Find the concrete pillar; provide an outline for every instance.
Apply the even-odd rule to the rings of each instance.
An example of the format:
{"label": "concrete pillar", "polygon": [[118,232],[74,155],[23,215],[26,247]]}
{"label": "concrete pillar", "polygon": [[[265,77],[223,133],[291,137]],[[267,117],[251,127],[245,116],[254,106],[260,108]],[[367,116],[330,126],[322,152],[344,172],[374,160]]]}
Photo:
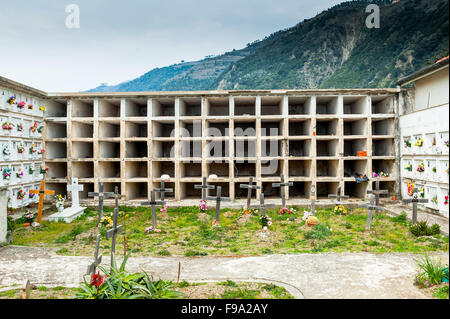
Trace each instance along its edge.
{"label": "concrete pillar", "polygon": [[7,233],[7,210],[8,192],[8,188],[6,187],[1,187],[0,190],[0,244],[2,244],[6,243]]}

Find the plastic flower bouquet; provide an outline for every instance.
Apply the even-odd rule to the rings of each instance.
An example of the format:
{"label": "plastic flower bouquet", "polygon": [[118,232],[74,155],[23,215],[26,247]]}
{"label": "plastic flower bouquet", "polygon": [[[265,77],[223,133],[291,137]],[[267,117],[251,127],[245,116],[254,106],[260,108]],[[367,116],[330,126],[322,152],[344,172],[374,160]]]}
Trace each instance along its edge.
{"label": "plastic flower bouquet", "polygon": [[108,228],[112,227],[113,223],[112,218],[109,216],[104,216],[100,221],[100,225],[105,227]]}
{"label": "plastic flower bouquet", "polygon": [[160,212],[163,213],[167,213],[167,206],[165,203],[161,209],[160,207]]}
{"label": "plastic flower bouquet", "polygon": [[336,205],[333,212],[336,214],[341,215],[347,215],[348,212],[347,211],[343,205]]}
{"label": "plastic flower bouquet", "polygon": [[448,205],[449,196],[447,194],[444,199],[444,205]]}
{"label": "plastic flower bouquet", "polygon": [[33,132],[33,133],[37,131],[38,126],[37,122],[33,122],[35,123],[31,126],[30,127],[31,132]]}
{"label": "plastic flower bouquet", "polygon": [[55,206],[58,208],[62,206],[63,207],[65,202],[65,198],[61,195],[59,194],[55,196],[55,200],[56,200]]}
{"label": "plastic flower bouquet", "polygon": [[263,228],[264,229],[266,229],[272,225],[272,220],[269,216],[265,215],[260,217],[260,221]]}
{"label": "plastic flower bouquet", "polygon": [[26,194],[22,189],[20,190],[19,191],[17,195],[17,199],[19,200],[23,200]]}
{"label": "plastic flower bouquet", "polygon": [[45,168],[41,167],[40,170],[40,174],[46,174],[48,172],[49,168],[47,167]]}
{"label": "plastic flower bouquet", "polygon": [[411,172],[413,168],[412,164],[407,164],[405,168],[405,170],[410,171]]}
{"label": "plastic flower bouquet", "polygon": [[4,180],[9,180],[11,175],[11,169],[10,169],[4,168],[6,169],[3,169],[2,175]]}
{"label": "plastic flower bouquet", "polygon": [[41,106],[39,108],[40,111],[45,111],[45,107]]}
{"label": "plastic flower bouquet", "polygon": [[431,202],[435,204],[436,206],[438,204],[438,200],[437,196],[435,196],[431,198]]}
{"label": "plastic flower bouquet", "polygon": [[15,96],[11,96],[7,101],[7,102],[10,106],[14,104],[15,104],[16,100],[16,97]]}
{"label": "plastic flower bouquet", "polygon": [[22,178],[24,174],[22,170],[20,168],[18,172],[16,172],[16,177],[18,178]]}
{"label": "plastic flower bouquet", "polygon": [[40,155],[44,154],[45,152],[45,148],[44,150],[43,148],[39,150],[38,153]]}
{"label": "plastic flower bouquet", "polygon": [[7,130],[12,130],[13,126],[11,123],[5,122],[2,124],[2,129]]}
{"label": "plastic flower bouquet", "polygon": [[22,102],[18,103],[17,106],[18,108],[23,109],[24,109],[24,108],[26,104],[23,100]]}
{"label": "plastic flower bouquet", "polygon": [[200,211],[204,212],[208,210],[207,201],[205,200],[200,200],[199,209]]}
{"label": "plastic flower bouquet", "polygon": [[447,141],[444,141],[444,145],[447,147],[449,147],[449,142],[450,144],[449,140],[445,140]]}
{"label": "plastic flower bouquet", "polygon": [[415,143],[414,145],[418,147],[422,147],[424,142],[422,138],[417,138]]}
{"label": "plastic flower bouquet", "polygon": [[23,125],[19,123],[19,125],[18,123],[16,127],[17,131],[21,132],[22,130],[23,132]]}
{"label": "plastic flower bouquet", "polygon": [[41,127],[38,127],[37,132],[40,134],[42,134],[43,128],[43,126],[39,126]]}
{"label": "plastic flower bouquet", "polygon": [[4,146],[2,151],[3,155],[8,156],[11,154],[9,147],[9,145],[5,145],[7,146]]}
{"label": "plastic flower bouquet", "polygon": [[422,162],[418,165],[417,170],[417,172],[422,173],[425,171],[425,167],[423,162]]}
{"label": "plastic flower bouquet", "polygon": [[35,170],[31,165],[28,170],[30,176],[31,175],[34,173]]}
{"label": "plastic flower bouquet", "polygon": [[424,188],[420,188],[418,193],[421,198],[425,198],[425,193]]}
{"label": "plastic flower bouquet", "polygon": [[412,147],[411,146],[411,141],[409,140],[404,140],[404,146],[408,148]]}
{"label": "plastic flower bouquet", "polygon": [[19,154],[20,154],[24,153],[25,149],[25,147],[21,144],[20,143],[17,147],[17,150]]}
{"label": "plastic flower bouquet", "polygon": [[30,154],[34,154],[37,150],[36,149],[36,144],[32,144],[30,148],[29,147],[29,152]]}
{"label": "plastic flower bouquet", "polygon": [[407,188],[408,194],[409,196],[413,196],[413,191],[415,187],[415,183],[410,181],[408,181]]}
{"label": "plastic flower bouquet", "polygon": [[295,213],[295,209],[291,208],[281,208],[279,212],[283,215],[284,214],[290,214]]}

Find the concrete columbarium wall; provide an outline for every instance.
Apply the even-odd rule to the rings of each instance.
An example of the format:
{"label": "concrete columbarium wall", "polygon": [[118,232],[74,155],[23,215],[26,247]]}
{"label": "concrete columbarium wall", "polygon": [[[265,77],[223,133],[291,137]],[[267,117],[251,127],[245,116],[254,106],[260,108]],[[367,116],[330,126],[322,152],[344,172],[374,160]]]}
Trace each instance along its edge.
{"label": "concrete columbarium wall", "polygon": [[[36,200],[28,197],[29,190],[36,189],[38,183],[43,177],[39,172],[42,162],[42,133],[44,129],[43,116],[44,112],[40,107],[47,107],[47,103],[44,99],[44,93],[8,80],[0,78],[0,176],[0,186],[6,187],[5,193],[7,197],[4,204],[12,208],[19,208],[27,205]],[[25,191],[25,196],[23,200],[18,199],[17,195],[20,190]],[[8,130],[3,128],[3,124],[9,124],[12,129]],[[16,104],[7,101],[14,96]],[[11,174],[9,178],[4,177],[5,171]],[[24,101],[24,107],[21,108],[17,105]],[[9,155],[4,153],[9,151]],[[64,130],[66,126],[64,122]],[[16,174],[20,174],[19,178]]]}

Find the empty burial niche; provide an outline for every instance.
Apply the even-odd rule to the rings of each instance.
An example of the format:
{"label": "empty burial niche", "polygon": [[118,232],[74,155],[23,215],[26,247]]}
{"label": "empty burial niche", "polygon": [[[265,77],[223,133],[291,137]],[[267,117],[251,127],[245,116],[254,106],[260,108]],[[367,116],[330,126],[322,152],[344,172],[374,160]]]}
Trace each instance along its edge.
{"label": "empty burial niche", "polygon": [[[248,194],[248,189],[244,189],[240,187],[241,184],[245,184],[247,183],[237,182],[235,184],[234,182],[235,199],[240,199],[247,198]],[[252,190],[252,198],[256,198],[256,190]]]}
{"label": "empty burial niche", "polygon": [[92,162],[72,162],[72,177],[81,178],[94,178],[94,163]]}
{"label": "empty burial niche", "polygon": [[125,154],[126,158],[144,158],[148,157],[148,147],[147,142],[126,142],[125,150]]}
{"label": "empty burial niche", "polygon": [[103,162],[99,162],[99,174],[100,178],[120,178],[121,176],[121,163],[116,161],[107,161]]}
{"label": "empty burial niche", "polygon": [[357,156],[357,152],[362,151],[367,151],[367,140],[365,139],[345,139],[344,142],[344,156]]}
{"label": "empty burial niche", "polygon": [[146,161],[139,161],[135,162],[126,162],[125,165],[125,175],[127,179],[130,178],[147,178],[148,176],[148,165]]}
{"label": "empty burial niche", "polygon": [[229,136],[229,122],[217,122],[207,121],[207,133],[206,133],[208,137],[222,137]]}
{"label": "empty burial niche", "polygon": [[153,121],[152,124],[152,131],[153,137],[166,137],[166,138],[175,136],[175,125],[173,121],[163,122],[159,122]]}
{"label": "empty burial niche", "polygon": [[339,140],[336,139],[332,140],[317,140],[316,143],[316,156],[321,157],[329,157],[338,156],[338,141]]}
{"label": "empty burial niche", "polygon": [[372,135],[394,135],[394,119],[387,119],[381,120],[373,119],[372,122]]}
{"label": "empty burial niche", "polygon": [[156,99],[152,100],[152,116],[155,117],[170,117],[175,115],[175,100],[173,99]]}
{"label": "empty burial niche", "polygon": [[94,183],[80,183],[80,185],[83,185],[83,191],[80,191],[79,194],[79,198],[84,200],[88,199],[93,200],[91,199],[93,198],[88,196],[89,192],[94,192]]}
{"label": "empty burial niche", "polygon": [[[229,197],[230,195],[229,183],[212,182],[211,180],[208,180],[208,184],[210,185],[214,185],[215,187],[216,188],[207,190],[208,197],[209,196],[216,196],[217,188],[219,185],[222,189],[221,192],[221,196],[224,197]],[[222,203],[222,207],[225,207],[227,203]]]}
{"label": "empty burial niche", "polygon": [[72,142],[72,154],[73,158],[93,158],[93,143],[91,142]]}
{"label": "empty burial niche", "polygon": [[100,158],[108,159],[113,158],[120,158],[120,143],[118,142],[108,142],[101,141],[99,144]]}
{"label": "empty burial niche", "polygon": [[51,179],[63,179],[67,178],[67,163],[65,162],[47,162],[46,165],[49,169],[47,173],[47,177]]}
{"label": "empty burial niche", "polygon": [[240,140],[235,140],[234,147],[235,145],[235,149],[234,153],[235,157],[256,157],[256,141]]}
{"label": "empty burial niche", "polygon": [[394,154],[394,139],[373,139],[372,142],[372,156],[393,156]]}
{"label": "empty burial niche", "polygon": [[120,137],[120,123],[118,122],[99,122],[99,137],[102,138],[116,138]]}
{"label": "empty burial niche", "polygon": [[276,157],[283,156],[282,151],[282,142],[276,139],[272,139],[268,140],[269,139],[263,139],[265,140],[261,140],[261,157]]}
{"label": "empty burial niche", "polygon": [[105,117],[109,118],[110,117],[119,118],[120,116],[120,112],[121,102],[119,99],[115,100],[104,100],[100,99],[98,103],[99,111],[98,109],[99,114],[99,117]]}
{"label": "empty burial niche", "polygon": [[293,186],[289,188],[289,197],[292,198],[309,198],[310,194],[311,182],[306,182],[300,181],[302,182],[293,182]]}
{"label": "empty burial niche", "polygon": [[66,118],[67,116],[67,100],[63,99],[60,99],[56,100],[48,100],[46,101],[46,105],[44,115],[46,118],[51,117],[59,117]]}
{"label": "empty burial niche", "polygon": [[73,100],[71,101],[72,109],[72,117],[93,117],[94,115],[94,111],[93,100]]}
{"label": "empty burial niche", "polygon": [[[67,188],[66,190],[67,184],[65,183],[57,183],[47,182],[45,185],[45,189],[47,190],[54,191],[56,195],[57,194],[61,194],[64,197],[68,196],[67,195]],[[47,201],[50,197],[49,195],[45,200]],[[34,189],[36,188],[31,188]]]}
{"label": "empty burial niche", "polygon": [[338,121],[337,119],[333,120],[320,120],[318,119],[316,123],[316,134],[319,136],[332,136],[337,134]]}
{"label": "empty burial niche", "polygon": [[335,194],[337,193],[337,189],[339,185],[339,183],[337,182],[317,182],[317,191],[316,189],[317,194],[317,198],[328,198],[328,195],[331,194]]}
{"label": "empty burial niche", "polygon": [[262,116],[267,115],[282,115],[282,104],[283,98],[281,97],[262,97],[261,100],[261,114]]}
{"label": "empty burial niche", "polygon": [[293,119],[289,120],[289,136],[309,136],[311,133],[311,120],[310,120]]}
{"label": "empty burial niche", "polygon": [[240,163],[235,162],[234,167],[235,172],[234,173],[235,177],[245,177],[256,176],[256,163],[248,161],[244,161],[246,162]]}
{"label": "empty burial niche", "polygon": [[357,174],[359,175],[363,175],[367,174],[367,160],[344,160],[344,177],[354,177],[356,173]]}
{"label": "empty burial niche", "polygon": [[73,121],[72,124],[72,138],[92,138],[93,136],[93,124],[87,123],[77,122]]}
{"label": "empty burial niche", "polygon": [[316,99],[316,114],[329,114],[327,115],[333,114],[337,114],[338,112],[338,97],[328,96],[318,96]]}
{"label": "empty burial niche", "polygon": [[316,177],[337,177],[338,175],[339,160],[317,160],[316,165]]}
{"label": "empty burial niche", "polygon": [[131,182],[130,183],[126,183],[126,198],[129,200],[147,200],[148,196],[148,183],[143,182],[139,183],[135,182],[135,183]]}
{"label": "empty burial niche", "polygon": [[[229,142],[227,141],[209,141],[206,145],[205,152],[206,150],[206,156],[215,158],[228,157],[229,155]],[[243,140],[239,142],[243,143]]]}
{"label": "empty burial niche", "polygon": [[229,176],[230,170],[230,165],[228,161],[224,161],[226,162],[218,162],[220,163],[212,162],[208,162],[207,165],[207,174],[208,176],[212,175],[216,175],[220,178],[228,178]]}
{"label": "empty burial niche", "polygon": [[195,186],[199,183],[189,182],[184,182],[180,183],[180,191],[181,199],[196,199],[201,198],[202,193],[201,189],[196,189]]}
{"label": "empty burial niche", "polygon": [[147,99],[127,99],[125,103],[125,116],[128,117],[146,117],[147,115],[147,107],[148,109],[147,103],[148,105]]}
{"label": "empty burial niche", "polygon": [[207,106],[207,115],[210,116],[229,116],[230,112],[229,111],[229,99],[227,98],[210,98],[212,99],[208,99],[206,104]]}
{"label": "empty burial niche", "polygon": [[128,138],[138,138],[147,137],[148,135],[148,128],[147,123],[126,122],[125,127],[125,136]]}
{"label": "empty burial niche", "polygon": [[[382,197],[388,198],[394,194],[396,193],[396,182],[394,181],[380,181],[380,189],[384,189],[388,190],[388,194],[384,194]],[[372,184],[372,189],[376,189],[376,185],[374,181]]]}
{"label": "empty burial niche", "polygon": [[311,103],[312,99],[309,97],[302,96],[304,97],[289,97],[288,102],[289,104],[288,109],[289,115],[310,115],[311,113]]}
{"label": "empty burial niche", "polygon": [[309,160],[290,160],[288,164],[289,166],[289,176],[292,177],[310,177],[311,175],[311,161]]}
{"label": "empty burial niche", "polygon": [[180,136],[183,137],[202,137],[202,121],[200,120],[195,120],[193,121],[180,121]]}
{"label": "empty burial niche", "polygon": [[66,138],[67,136],[67,127],[65,123],[50,122],[46,122],[46,138]]}
{"label": "empty burial niche", "polygon": [[180,176],[183,178],[193,178],[202,177],[202,164],[200,163],[195,163],[181,162],[180,165]]}
{"label": "empty burial niche", "polygon": [[283,121],[262,121],[261,124],[261,136],[282,136],[283,134]]}
{"label": "empty burial niche", "polygon": [[201,116],[201,99],[199,98],[182,98],[184,99],[180,99],[180,116]]}
{"label": "empty burial niche", "polygon": [[394,96],[373,96],[371,97],[372,103],[371,108],[372,114],[394,114]]}
{"label": "empty burial niche", "polygon": [[117,182],[118,183],[109,182],[105,182],[104,185],[104,192],[112,192],[112,194],[115,190],[115,187],[118,187],[118,193],[121,194],[122,194],[121,185],[121,183]]}
{"label": "empty burial niche", "polygon": [[367,120],[365,119],[355,120],[357,119],[344,119],[344,135],[348,136],[355,135],[366,135],[367,131]]}
{"label": "empty burial niche", "polygon": [[359,184],[354,181],[346,181],[344,184],[344,189],[345,187],[344,193],[351,198],[364,198],[367,191],[368,183],[359,183]]}
{"label": "empty burial niche", "polygon": [[237,136],[256,136],[256,125],[255,121],[235,121],[234,126],[234,135]]}
{"label": "empty burial niche", "polygon": [[152,161],[152,174],[154,179],[158,179],[163,175],[167,175],[174,179],[175,175],[175,163],[174,163],[170,161]]}
{"label": "empty burial niche", "polygon": [[366,97],[356,96],[345,96],[343,97],[344,109],[344,114],[367,114],[368,112],[368,104],[367,99]]}
{"label": "empty burial niche", "polygon": [[180,144],[180,151],[181,157],[186,158],[201,158],[202,156],[202,142],[200,141],[181,141]]}
{"label": "empty burial niche", "polygon": [[238,97],[234,99],[234,115],[237,116],[253,116],[257,113],[255,113],[256,107],[256,98],[254,97]]}
{"label": "empty burial niche", "polygon": [[63,142],[47,142],[46,145],[46,158],[48,159],[67,158],[67,144]]}
{"label": "empty burial niche", "polygon": [[395,164],[395,160],[372,160],[372,171],[378,173],[383,172],[389,174],[389,176],[392,176],[394,174]]}
{"label": "empty burial niche", "polygon": [[274,177],[278,176],[279,177],[282,173],[284,162],[285,161],[280,160],[272,159],[270,160],[261,160],[261,175],[265,177]]}
{"label": "empty burial niche", "polygon": [[265,198],[278,198],[281,196],[281,192],[279,187],[272,187],[272,182],[263,182],[262,185],[262,190],[261,190],[264,194]]}
{"label": "empty burial niche", "polygon": [[290,140],[289,143],[289,156],[294,157],[307,157],[311,156],[311,140],[309,139],[307,140],[302,140],[296,141]]}

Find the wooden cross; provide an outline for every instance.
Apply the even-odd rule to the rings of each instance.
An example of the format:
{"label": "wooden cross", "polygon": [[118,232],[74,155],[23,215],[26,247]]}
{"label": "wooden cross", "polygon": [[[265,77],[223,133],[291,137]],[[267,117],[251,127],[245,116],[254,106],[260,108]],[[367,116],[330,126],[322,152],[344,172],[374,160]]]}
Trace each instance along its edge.
{"label": "wooden cross", "polygon": [[165,188],[165,181],[163,180],[160,182],[161,186],[162,187],[153,189],[155,192],[160,192],[161,194],[161,201],[165,201],[165,193],[173,193],[173,188]]}
{"label": "wooden cross", "polygon": [[368,209],[369,211],[367,220],[366,225],[366,231],[368,231],[370,230],[373,212],[373,211],[384,210],[383,208],[375,205],[375,195],[372,194],[370,198],[370,204],[358,204],[358,207],[363,207]]}
{"label": "wooden cross", "polygon": [[44,203],[44,199],[45,195],[54,195],[55,193],[55,191],[49,191],[45,190],[45,180],[42,180],[40,184],[40,189],[38,190],[30,190],[30,193],[35,194],[39,194],[39,198],[38,213],[37,222],[41,225],[43,208]]}
{"label": "wooden cross", "polygon": [[207,197],[207,190],[209,189],[213,189],[216,187],[213,185],[207,185],[207,178],[205,177],[203,177],[202,181],[202,185],[194,185],[194,188],[197,189],[202,189],[202,200],[205,201],[206,201]]}
{"label": "wooden cross", "polygon": [[282,207],[285,208],[286,206],[286,202],[285,187],[290,187],[294,185],[292,184],[294,183],[290,182],[285,183],[285,179],[284,174],[281,174],[281,183],[272,183],[272,187],[280,187],[281,189]]}
{"label": "wooden cross", "polygon": [[331,194],[328,195],[328,198],[335,198],[337,199],[336,203],[340,203],[341,202],[341,198],[347,199],[350,197],[346,195],[341,195],[341,187],[338,187],[337,190],[337,195]]}
{"label": "wooden cross", "polygon": [[88,193],[88,197],[98,197],[99,199],[99,213],[98,217],[97,226],[97,228],[100,222],[103,217],[103,202],[104,198],[109,198],[114,196],[114,193],[108,192],[104,192],[104,184],[103,182],[99,182],[99,192],[90,192]]}
{"label": "wooden cross", "polygon": [[251,206],[251,202],[252,190],[256,190],[261,188],[261,187],[257,185],[253,185],[253,177],[250,177],[249,180],[249,184],[240,184],[240,188],[244,189],[248,189],[247,202],[247,208],[248,210]]}
{"label": "wooden cross", "polygon": [[222,187],[221,186],[217,186],[216,196],[214,197],[210,197],[212,196],[207,197],[207,200],[211,200],[216,201],[216,215],[215,220],[217,224],[220,222],[220,211],[221,201],[231,201],[231,199],[227,197],[221,197],[221,191]]}
{"label": "wooden cross", "polygon": [[265,204],[264,201],[264,195],[262,192],[260,195],[260,201],[259,205],[251,206],[253,208],[259,208],[261,212],[261,216],[265,216],[265,209],[268,208],[273,208],[276,206],[273,204]]}
{"label": "wooden cross", "polygon": [[419,190],[416,188],[414,188],[412,192],[413,194],[413,198],[409,199],[403,199],[402,202],[406,204],[413,203],[413,210],[412,219],[412,223],[415,224],[417,223],[418,203],[426,203],[430,200],[423,198],[419,198],[417,194],[418,194]]}
{"label": "wooden cross", "polygon": [[378,207],[379,203],[380,195],[383,194],[388,194],[388,190],[380,190],[380,181],[378,180],[377,179],[375,183],[376,185],[375,190],[368,190],[367,193],[370,194],[374,194],[376,199],[376,204]]}
{"label": "wooden cross", "polygon": [[90,274],[94,275],[97,267],[98,266],[101,264],[102,259],[102,255],[98,256],[101,236],[99,233],[96,238],[96,242],[94,255],[94,259],[93,263],[88,266],[87,274],[89,275]]}
{"label": "wooden cross", "polygon": [[114,210],[113,221],[113,225],[112,229],[108,230],[106,233],[106,239],[108,239],[112,238],[111,253],[111,266],[113,266],[113,261],[115,253],[116,240],[116,236],[122,232],[122,225],[117,225],[118,219],[118,210],[116,207]]}
{"label": "wooden cross", "polygon": [[151,206],[152,212],[152,230],[155,231],[157,226],[156,213],[156,205],[162,205],[167,204],[163,201],[156,201],[155,198],[155,194],[156,192],[154,188],[151,192],[151,201],[149,202],[142,202],[141,205],[144,206]]}

